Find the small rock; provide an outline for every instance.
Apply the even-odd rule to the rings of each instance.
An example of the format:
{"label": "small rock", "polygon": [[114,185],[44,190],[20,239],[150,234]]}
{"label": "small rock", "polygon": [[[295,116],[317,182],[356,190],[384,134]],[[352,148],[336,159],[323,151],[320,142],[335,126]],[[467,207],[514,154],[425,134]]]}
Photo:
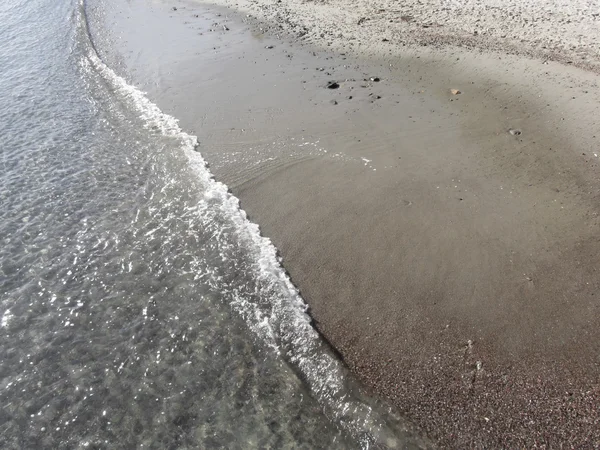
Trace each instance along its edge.
{"label": "small rock", "polygon": [[335,100],[332,100],[329,102],[333,105],[337,105],[339,103]]}
{"label": "small rock", "polygon": [[275,47],[272,45],[268,45],[264,48],[268,49],[272,49]]}
{"label": "small rock", "polygon": [[348,96],[348,98],[350,101],[353,97],[354,96]]}
{"label": "small rock", "polygon": [[379,82],[380,80],[380,78],[378,77],[372,77],[371,76],[370,81],[375,82]]}
{"label": "small rock", "polygon": [[339,83],[338,83],[334,81],[330,81],[327,85],[326,87],[329,89],[338,89],[340,87]]}
{"label": "small rock", "polygon": [[522,131],[518,129],[508,129],[509,133],[514,136],[518,136],[522,134]]}
{"label": "small rock", "polygon": [[172,7],[173,12],[174,11],[177,11],[177,7]]}
{"label": "small rock", "polygon": [[452,95],[459,95],[463,93],[460,90],[456,89],[451,89],[450,91]]}
{"label": "small rock", "polygon": [[382,42],[389,42],[389,39],[385,38],[384,39],[383,37]]}

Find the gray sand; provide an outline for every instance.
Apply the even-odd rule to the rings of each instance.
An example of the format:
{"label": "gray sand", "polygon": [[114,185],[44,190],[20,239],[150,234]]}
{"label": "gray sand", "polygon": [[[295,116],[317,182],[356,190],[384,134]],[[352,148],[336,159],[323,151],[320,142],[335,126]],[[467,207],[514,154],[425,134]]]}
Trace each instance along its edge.
{"label": "gray sand", "polygon": [[[367,387],[385,397],[442,447],[600,447],[600,346],[598,276],[600,245],[598,237],[598,116],[597,76],[574,67],[494,53],[480,54],[454,49],[403,52],[369,59],[331,53],[263,33],[269,26],[246,22],[222,10],[178,1],[176,13],[161,1],[154,6],[162,27],[145,27],[132,1],[114,17],[121,55],[103,55],[166,111],[181,119],[181,126],[199,135],[201,150],[216,178],[228,184],[252,219],[280,250],[286,267],[311,308],[316,325]],[[333,80],[339,88],[326,88]]]}
{"label": "gray sand", "polygon": [[364,55],[381,54],[398,54],[399,47],[425,46],[443,49],[453,45],[471,49],[492,50],[559,61],[600,71],[600,8],[596,1],[584,0],[404,0],[400,2],[392,0],[302,0],[271,1],[267,0],[211,0],[211,2],[249,13],[270,24],[275,32],[285,30],[306,41],[344,51],[350,51]]}

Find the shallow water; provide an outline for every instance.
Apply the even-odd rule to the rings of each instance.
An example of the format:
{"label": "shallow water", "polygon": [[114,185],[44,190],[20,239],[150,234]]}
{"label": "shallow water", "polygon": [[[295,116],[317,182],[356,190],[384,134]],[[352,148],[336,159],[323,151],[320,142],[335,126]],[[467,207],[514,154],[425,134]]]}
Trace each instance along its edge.
{"label": "shallow water", "polygon": [[311,326],[302,300],[281,267],[274,247],[245,216],[236,199],[207,171],[195,138],[180,130],[175,120],[159,111],[143,94],[119,78],[98,58],[88,35],[84,4],[70,0],[8,0],[0,3],[0,147],[2,154],[0,184],[0,394],[0,447],[5,448],[265,448],[340,448],[406,445],[400,423],[389,410],[361,394],[342,366]]}

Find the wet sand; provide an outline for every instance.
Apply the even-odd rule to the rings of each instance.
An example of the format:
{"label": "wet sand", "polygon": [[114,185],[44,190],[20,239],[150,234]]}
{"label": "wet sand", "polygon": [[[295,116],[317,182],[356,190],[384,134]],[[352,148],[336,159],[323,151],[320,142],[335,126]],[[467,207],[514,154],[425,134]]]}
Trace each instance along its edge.
{"label": "wet sand", "polygon": [[316,326],[367,388],[389,400],[439,446],[455,448],[559,446],[590,448],[600,445],[600,343],[598,287],[599,255],[599,97],[596,74],[556,63],[489,52],[484,54],[455,49],[404,49],[402,55],[364,57],[324,51],[313,43],[300,42],[287,32],[222,9],[185,2],[153,2],[150,8],[134,1],[115,9],[111,18],[120,52],[102,55],[164,110],[180,119],[183,128],[199,135],[200,149],[216,178],[229,186],[251,218],[280,250],[284,265],[309,305]]}

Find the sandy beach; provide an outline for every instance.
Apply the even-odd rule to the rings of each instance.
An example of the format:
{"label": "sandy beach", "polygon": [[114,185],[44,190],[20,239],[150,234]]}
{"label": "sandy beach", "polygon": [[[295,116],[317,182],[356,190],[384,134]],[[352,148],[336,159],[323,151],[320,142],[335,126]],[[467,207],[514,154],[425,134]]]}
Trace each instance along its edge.
{"label": "sandy beach", "polygon": [[282,262],[310,308],[315,325],[369,392],[386,399],[439,448],[600,447],[600,318],[599,283],[600,146],[598,68],[599,16],[584,2],[571,2],[568,8],[550,4],[433,1],[395,6],[392,2],[222,1],[219,6],[177,0],[118,4],[107,19],[115,33],[105,38],[119,51],[100,53],[105,60],[199,138],[199,148],[216,179],[227,184],[246,212],[280,251]]}

